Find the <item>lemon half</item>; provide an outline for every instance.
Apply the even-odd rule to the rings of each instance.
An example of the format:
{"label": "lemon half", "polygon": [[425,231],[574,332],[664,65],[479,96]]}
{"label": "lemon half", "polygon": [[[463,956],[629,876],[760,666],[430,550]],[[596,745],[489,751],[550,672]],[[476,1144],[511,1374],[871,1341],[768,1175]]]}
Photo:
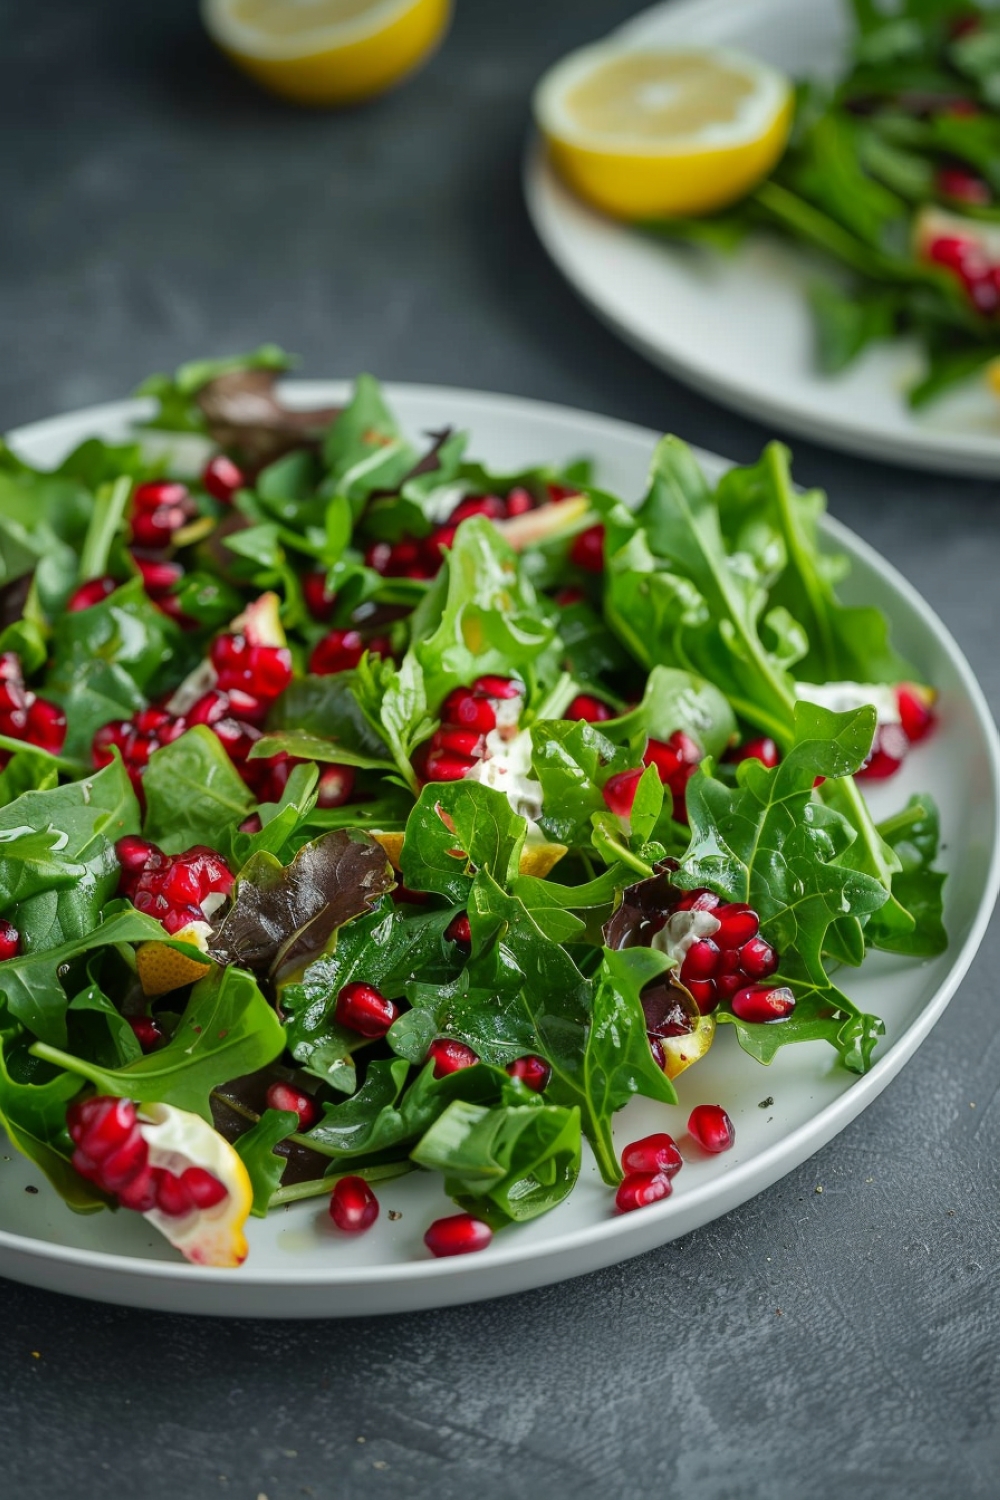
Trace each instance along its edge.
{"label": "lemon half", "polygon": [[428,57],[447,29],[452,0],[202,0],[202,17],[209,34],[234,63],[274,93],[305,105],[344,105],[362,101],[381,93],[403,79]]}
{"label": "lemon half", "polygon": [[788,80],[776,69],[741,54],[720,50],[642,49],[607,43],[571,53],[542,78],[534,97],[534,114],[556,169],[573,189],[595,206],[616,217],[634,219],[698,215],[718,210],[746,195],[773,167],[784,151],[793,115],[793,90]]}

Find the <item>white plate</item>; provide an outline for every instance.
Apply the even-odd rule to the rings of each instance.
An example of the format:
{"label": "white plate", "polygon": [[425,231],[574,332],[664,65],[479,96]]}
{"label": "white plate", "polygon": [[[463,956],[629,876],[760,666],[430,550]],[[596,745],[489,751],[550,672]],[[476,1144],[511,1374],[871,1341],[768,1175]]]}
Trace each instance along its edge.
{"label": "white plate", "polygon": [[[948,870],[946,915],[953,944],[945,956],[925,964],[878,956],[844,982],[855,1001],[885,1018],[888,1032],[871,1073],[860,1079],[835,1065],[832,1050],[818,1043],[789,1048],[766,1070],[746,1056],[726,1029],[706,1059],[679,1079],[679,1108],[634,1101],[617,1120],[619,1145],[659,1127],[680,1136],[694,1103],[722,1101],[735,1121],[738,1142],[730,1154],[709,1159],[693,1150],[668,1202],[620,1218],[589,1160],[574,1194],[560,1209],[527,1226],[506,1230],[480,1255],[434,1262],[422,1247],[423,1229],[450,1206],[433,1179],[415,1174],[379,1188],[383,1210],[398,1210],[359,1240],[339,1236],[329,1223],[324,1199],[293,1206],[249,1224],[251,1253],[239,1271],[214,1271],[185,1264],[137,1215],[76,1217],[50,1191],[35,1168],[10,1151],[0,1162],[0,1274],[32,1284],[118,1303],[197,1313],[316,1317],[410,1310],[494,1296],[561,1280],[638,1254],[707,1223],[765,1189],[829,1141],[875,1097],[911,1055],[948,1003],[982,939],[998,886],[998,743],[988,708],[961,651],[921,598],[889,565],[856,537],[831,521],[825,534],[854,561],[847,597],[880,604],[891,617],[897,644],[940,689],[941,726],[911,757],[896,781],[872,793],[877,811],[901,804],[912,790],[932,790],[940,804]],[[471,430],[475,455],[503,469],[591,454],[603,484],[631,499],[642,494],[655,433],[556,406],[446,389],[388,387],[388,397],[412,434],[451,423]],[[16,449],[37,463],[51,464],[84,435],[122,438],[139,403],[120,403],[33,425],[16,435]],[[303,382],[295,387],[304,399],[330,404],[343,398],[346,386]],[[712,473],[726,467],[721,459],[704,456]]]}
{"label": "white plate", "polygon": [[[876,345],[846,373],[830,378],[819,373],[814,357],[814,333],[804,289],[816,266],[802,252],[768,237],[752,240],[731,258],[650,239],[590,210],[562,186],[534,142],[525,165],[525,189],[530,213],[545,248],[576,290],[604,321],[651,360],[706,394],[771,426],[872,457],[952,472],[1000,475],[1000,402],[975,378],[918,415],[907,407],[904,392],[921,366],[917,347],[903,340]],[[640,43],[731,46],[766,59],[797,78],[838,66],[849,33],[843,0],[675,0],[642,13],[615,35]]]}

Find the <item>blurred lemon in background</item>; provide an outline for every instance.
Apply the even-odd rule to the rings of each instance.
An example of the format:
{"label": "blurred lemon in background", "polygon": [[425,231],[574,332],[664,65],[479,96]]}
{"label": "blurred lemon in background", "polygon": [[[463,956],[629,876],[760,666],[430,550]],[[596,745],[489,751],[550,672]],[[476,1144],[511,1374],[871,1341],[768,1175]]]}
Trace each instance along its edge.
{"label": "blurred lemon in background", "polygon": [[556,169],[573,189],[602,211],[624,219],[698,215],[718,210],[742,197],[770,172],[785,148],[793,113],[793,89],[781,72],[750,58],[729,51],[642,49],[607,43],[571,53],[544,76],[535,92],[534,113]]}
{"label": "blurred lemon in background", "polygon": [[451,0],[202,0],[202,16],[207,30],[219,47],[242,69],[271,91],[300,104],[324,106],[352,104],[371,98],[398,83],[426,59],[444,35],[450,18]]}

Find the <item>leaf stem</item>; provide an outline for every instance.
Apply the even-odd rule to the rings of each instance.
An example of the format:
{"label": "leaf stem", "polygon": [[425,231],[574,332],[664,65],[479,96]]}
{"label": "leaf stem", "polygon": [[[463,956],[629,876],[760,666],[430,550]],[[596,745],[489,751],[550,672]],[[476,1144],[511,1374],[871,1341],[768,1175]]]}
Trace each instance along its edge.
{"label": "leaf stem", "polygon": [[[416,1168],[409,1160],[375,1166],[350,1169],[328,1175],[322,1178],[294,1184],[277,1189],[269,1200],[268,1209],[307,1199],[311,1197],[328,1196],[336,1182],[347,1176],[356,1176],[370,1182],[386,1180],[407,1174]],[[305,1139],[298,1136],[292,1139]]]}

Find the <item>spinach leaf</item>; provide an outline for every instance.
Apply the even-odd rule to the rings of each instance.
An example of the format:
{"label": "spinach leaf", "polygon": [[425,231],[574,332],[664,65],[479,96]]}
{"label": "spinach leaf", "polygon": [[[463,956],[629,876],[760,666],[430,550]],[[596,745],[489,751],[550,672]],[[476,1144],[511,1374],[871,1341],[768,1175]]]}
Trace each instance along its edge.
{"label": "spinach leaf", "polygon": [[504,793],[469,780],[450,783],[433,783],[425,786],[407,822],[401,860],[402,880],[409,889],[437,893],[455,904],[463,904],[468,897],[475,869],[485,869],[504,887],[517,875],[527,829],[526,820],[513,812]]}
{"label": "spinach leaf", "polygon": [[397,1054],[416,1064],[424,1062],[431,1044],[437,1038],[456,1040],[470,1047],[484,1062],[500,1067],[532,1052],[535,1045],[534,1029],[517,990],[480,983],[468,968],[448,984],[413,981],[406,985],[405,994],[412,1007],[395,1021],[386,1038],[390,1046]]}
{"label": "spinach leaf", "polygon": [[899,869],[892,877],[892,895],[912,918],[912,927],[907,931],[888,925],[883,918],[884,909],[873,914],[865,929],[865,940],[873,947],[921,958],[935,957],[947,948],[948,938],[943,922],[943,887],[946,876],[932,868],[939,846],[939,820],[935,802],[925,793],[910,798],[904,810],[878,827],[878,833],[893,851]]}
{"label": "spinach leaf", "polygon": [[595,725],[582,721],[540,720],[531,729],[532,769],[542,788],[542,808],[539,823],[549,840],[571,847],[590,845],[592,816],[608,811],[601,790],[610,777],[640,764],[645,739],[640,730],[632,745],[618,746]]}
{"label": "spinach leaf", "polygon": [[271,1197],[281,1182],[287,1163],[285,1158],[275,1153],[274,1148],[297,1131],[299,1122],[297,1114],[291,1111],[275,1110],[268,1108],[253,1127],[235,1141],[234,1148],[245,1166],[250,1177],[253,1193],[251,1212],[255,1217],[266,1217]]}
{"label": "spinach leaf", "polygon": [[223,845],[233,825],[245,818],[254,804],[252,795],[216,736],[205,726],[200,724],[152,753],[142,780],[146,802],[145,835],[169,853],[178,853],[196,844]]}
{"label": "spinach leaf", "polygon": [[107,1205],[107,1199],[75,1171],[69,1159],[72,1149],[65,1131],[65,1117],[68,1106],[83,1085],[73,1074],[61,1072],[40,1083],[18,1081],[12,1074],[10,1066],[13,1049],[19,1043],[18,1030],[9,1028],[0,1032],[0,1125],[18,1151],[38,1165],[60,1195],[76,1212],[92,1212]]}

